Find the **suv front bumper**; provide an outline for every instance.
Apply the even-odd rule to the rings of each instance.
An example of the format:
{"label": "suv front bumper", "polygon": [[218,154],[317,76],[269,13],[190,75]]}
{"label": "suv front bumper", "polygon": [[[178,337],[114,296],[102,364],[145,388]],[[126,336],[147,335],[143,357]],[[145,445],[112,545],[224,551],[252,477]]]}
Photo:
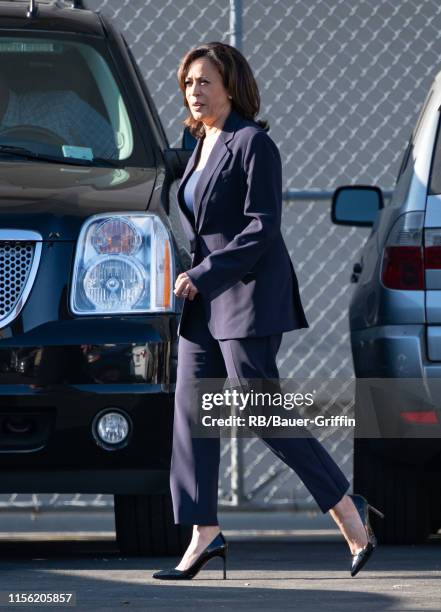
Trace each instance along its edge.
{"label": "suv front bumper", "polygon": [[[165,314],[160,316],[107,318],[55,322],[27,334],[0,342],[0,492],[159,493],[167,487],[172,445],[173,416],[177,345],[176,332],[178,316]],[[98,443],[93,431],[93,423],[97,413],[116,408],[125,414],[131,424],[126,446],[109,450]]]}

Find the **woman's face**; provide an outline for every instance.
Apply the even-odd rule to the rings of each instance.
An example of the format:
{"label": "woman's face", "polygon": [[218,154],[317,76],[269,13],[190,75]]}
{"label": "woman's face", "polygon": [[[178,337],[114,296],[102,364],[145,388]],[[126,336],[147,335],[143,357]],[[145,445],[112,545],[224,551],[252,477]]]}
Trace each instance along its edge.
{"label": "woman's face", "polygon": [[228,94],[222,82],[222,78],[215,65],[209,59],[204,57],[193,61],[190,65],[184,82],[186,87],[185,92],[187,103],[194,119],[210,126],[219,118],[229,114],[231,107],[231,103],[228,97]]}

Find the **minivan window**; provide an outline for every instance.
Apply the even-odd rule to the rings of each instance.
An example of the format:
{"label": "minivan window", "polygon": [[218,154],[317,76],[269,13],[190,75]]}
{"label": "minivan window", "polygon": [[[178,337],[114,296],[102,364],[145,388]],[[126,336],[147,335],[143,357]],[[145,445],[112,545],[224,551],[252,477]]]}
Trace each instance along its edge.
{"label": "minivan window", "polygon": [[400,178],[405,171],[410,157],[410,154],[413,149],[413,141],[411,136],[410,138],[407,145],[401,160],[400,166],[397,177],[395,183],[396,184],[397,184]]}
{"label": "minivan window", "polygon": [[428,195],[432,195],[441,194],[441,133],[440,135],[441,127],[441,120],[439,116],[438,123],[437,132],[432,160],[429,183]]}
{"label": "minivan window", "polygon": [[55,155],[65,158],[88,160],[103,158],[107,160],[120,161],[128,160],[133,155],[136,130],[131,120],[122,94],[105,58],[93,45],[68,39],[15,37],[0,36],[0,144],[2,151],[14,146],[35,153]]}
{"label": "minivan window", "polygon": [[416,125],[413,131],[412,138],[414,142],[418,139],[420,127],[421,127],[423,118],[430,101],[433,95],[433,89],[431,89],[427,95],[422,107],[422,108],[418,117]]}

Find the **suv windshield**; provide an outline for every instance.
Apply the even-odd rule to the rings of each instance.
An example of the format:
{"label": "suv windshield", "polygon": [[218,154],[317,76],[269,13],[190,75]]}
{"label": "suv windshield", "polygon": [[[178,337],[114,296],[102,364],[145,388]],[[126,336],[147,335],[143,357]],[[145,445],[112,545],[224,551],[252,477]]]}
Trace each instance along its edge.
{"label": "suv windshield", "polygon": [[116,162],[130,158],[134,149],[134,130],[121,92],[104,57],[90,44],[63,39],[10,37],[0,36],[0,152],[45,156],[73,160],[85,160],[104,159]]}

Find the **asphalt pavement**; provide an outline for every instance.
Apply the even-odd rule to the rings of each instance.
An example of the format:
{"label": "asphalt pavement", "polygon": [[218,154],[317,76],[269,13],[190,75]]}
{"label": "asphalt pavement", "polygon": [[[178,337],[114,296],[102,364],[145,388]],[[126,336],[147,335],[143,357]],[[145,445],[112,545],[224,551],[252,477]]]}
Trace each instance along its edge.
{"label": "asphalt pavement", "polygon": [[[2,531],[0,535],[0,600],[6,602],[9,593],[75,593],[75,606],[43,604],[46,609],[117,610],[130,609],[172,611],[184,609],[260,610],[337,611],[441,610],[441,534],[432,537],[422,546],[380,546],[366,565],[355,578],[350,578],[350,551],[329,515],[315,514],[220,512],[219,517],[222,530],[230,545],[227,566],[227,580],[222,579],[222,559],[212,559],[193,580],[175,582],[154,580],[151,576],[157,569],[176,566],[178,558],[123,557],[115,546],[112,514],[107,512],[82,513],[61,511],[56,513],[20,513],[2,512]],[[35,604],[2,603],[1,609],[28,609],[41,608]]]}

